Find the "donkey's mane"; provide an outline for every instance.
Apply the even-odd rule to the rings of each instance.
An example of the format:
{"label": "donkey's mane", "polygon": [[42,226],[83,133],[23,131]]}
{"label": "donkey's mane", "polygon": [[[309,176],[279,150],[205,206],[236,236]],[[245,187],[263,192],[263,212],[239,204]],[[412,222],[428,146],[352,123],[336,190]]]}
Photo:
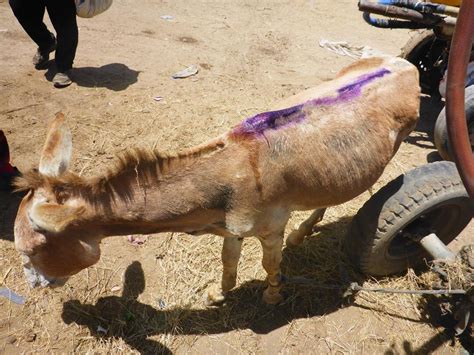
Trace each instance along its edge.
{"label": "donkey's mane", "polygon": [[223,148],[225,144],[222,139],[217,139],[208,143],[176,153],[165,154],[156,150],[141,148],[134,148],[118,154],[115,163],[107,169],[105,173],[97,176],[85,178],[71,172],[67,172],[57,177],[44,176],[36,168],[28,171],[14,181],[15,191],[33,190],[43,187],[48,187],[56,193],[74,193],[98,195],[113,192],[121,196],[120,188],[125,188],[127,181],[132,174],[135,181],[144,184],[159,181],[165,175],[181,167],[191,164],[196,158],[207,155]]}

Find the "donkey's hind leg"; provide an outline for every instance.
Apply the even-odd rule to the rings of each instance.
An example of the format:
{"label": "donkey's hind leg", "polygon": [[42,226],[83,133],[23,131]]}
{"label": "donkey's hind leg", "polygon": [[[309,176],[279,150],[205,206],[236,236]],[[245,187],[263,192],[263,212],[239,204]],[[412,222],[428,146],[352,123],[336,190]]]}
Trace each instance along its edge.
{"label": "donkey's hind leg", "polygon": [[290,246],[295,246],[299,245],[303,242],[305,237],[311,235],[314,226],[322,220],[325,212],[327,208],[320,208],[322,209],[317,209],[312,213],[310,217],[300,224],[299,228],[291,232],[287,237],[286,244]]}

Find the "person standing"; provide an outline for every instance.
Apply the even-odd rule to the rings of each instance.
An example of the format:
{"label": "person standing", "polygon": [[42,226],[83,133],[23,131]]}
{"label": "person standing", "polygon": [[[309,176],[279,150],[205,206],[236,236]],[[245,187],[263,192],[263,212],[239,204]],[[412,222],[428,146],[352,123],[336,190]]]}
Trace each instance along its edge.
{"label": "person standing", "polygon": [[[55,56],[55,60],[57,71],[53,79],[53,83],[55,87],[60,88],[68,86],[72,83],[69,72],[72,67],[78,43],[78,30],[76,18],[76,9],[74,0],[9,0],[10,6],[15,16],[25,31],[38,46],[37,51],[33,58],[33,63],[36,69],[45,69],[49,62],[49,56],[51,52],[56,51]],[[43,20],[45,9],[46,9],[57,35],[57,39],[48,29]]]}

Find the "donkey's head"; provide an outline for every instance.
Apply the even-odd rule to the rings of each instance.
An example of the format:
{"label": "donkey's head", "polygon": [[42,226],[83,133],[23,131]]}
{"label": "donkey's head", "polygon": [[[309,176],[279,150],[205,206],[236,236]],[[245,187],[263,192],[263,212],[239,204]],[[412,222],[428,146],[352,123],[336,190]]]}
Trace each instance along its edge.
{"label": "donkey's head", "polygon": [[100,254],[98,238],[91,235],[86,236],[74,224],[85,214],[85,207],[78,199],[72,198],[61,190],[60,181],[67,173],[72,151],[71,133],[65,123],[64,114],[59,113],[50,125],[47,137],[41,154],[39,170],[28,173],[17,181],[17,188],[28,190],[19,207],[14,228],[16,249],[22,254],[25,274],[32,288],[38,285],[58,286],[64,284],[68,277],[93,264],[98,261]]}

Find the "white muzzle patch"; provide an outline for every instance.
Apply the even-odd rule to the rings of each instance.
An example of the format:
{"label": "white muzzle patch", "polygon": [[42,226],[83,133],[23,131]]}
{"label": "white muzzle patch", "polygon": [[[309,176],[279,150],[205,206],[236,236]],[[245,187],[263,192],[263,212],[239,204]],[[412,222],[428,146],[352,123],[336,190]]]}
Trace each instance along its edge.
{"label": "white muzzle patch", "polygon": [[27,280],[30,286],[30,287],[34,288],[38,286],[45,287],[59,287],[64,285],[69,278],[50,278],[42,274],[35,269],[32,264],[28,256],[23,255],[22,257],[24,273]]}

